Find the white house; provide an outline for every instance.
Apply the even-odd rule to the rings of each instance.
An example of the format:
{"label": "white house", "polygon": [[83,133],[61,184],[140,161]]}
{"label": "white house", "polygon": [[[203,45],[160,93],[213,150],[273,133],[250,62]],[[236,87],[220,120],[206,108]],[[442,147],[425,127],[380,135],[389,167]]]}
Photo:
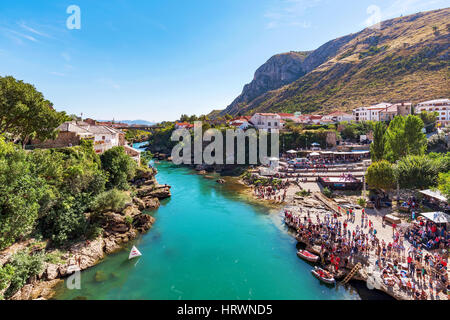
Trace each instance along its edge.
{"label": "white house", "polygon": [[93,134],[94,138],[94,150],[98,153],[102,153],[116,146],[121,145],[119,136],[121,132],[115,129],[109,127],[103,126],[87,126],[87,130]]}
{"label": "white house", "polygon": [[334,122],[335,123],[339,123],[345,121],[350,122],[354,120],[354,116],[352,114],[348,114],[344,112],[340,112],[339,111],[323,116],[322,121],[326,120],[330,120]]}
{"label": "white house", "polygon": [[269,132],[273,130],[279,130],[283,128],[283,125],[281,117],[277,114],[273,113],[255,113],[250,120],[250,121],[255,127],[255,128],[269,131]]}
{"label": "white house", "polygon": [[251,126],[250,121],[251,117],[249,116],[241,116],[243,117],[236,118],[230,121],[229,120],[229,125],[236,127],[240,129],[245,130],[249,128]]}
{"label": "white house", "polygon": [[190,123],[186,122],[176,122],[175,125],[175,129],[190,129],[194,128],[194,125]]}
{"label": "white house", "polygon": [[381,103],[379,104],[368,107],[361,107],[353,110],[353,114],[354,120],[358,122],[367,121],[380,121],[380,113],[385,110],[393,104],[387,103]]}
{"label": "white house", "polygon": [[448,99],[439,99],[437,100],[433,100],[420,103],[416,106],[415,111],[416,114],[420,114],[422,111],[435,112],[439,113],[439,116],[437,117],[438,123],[439,123],[444,126],[449,125],[450,123],[450,100]]}

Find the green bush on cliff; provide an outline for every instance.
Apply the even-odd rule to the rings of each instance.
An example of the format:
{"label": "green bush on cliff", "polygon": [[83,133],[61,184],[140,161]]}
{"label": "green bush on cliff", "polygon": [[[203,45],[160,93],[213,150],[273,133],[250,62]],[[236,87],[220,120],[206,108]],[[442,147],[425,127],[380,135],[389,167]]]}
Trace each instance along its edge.
{"label": "green bush on cliff", "polygon": [[[1,291],[8,287],[10,282],[14,275],[15,270],[13,266],[9,265],[4,265],[6,266],[0,267],[0,291]],[[0,301],[2,299],[1,295],[0,297]]]}
{"label": "green bush on cliff", "polygon": [[40,177],[33,175],[32,163],[28,162],[26,152],[0,139],[0,249],[4,248],[10,245],[22,236],[31,232],[33,228],[34,223],[38,217],[40,207],[39,203],[45,196],[48,191],[44,180]]}
{"label": "green bush on cliff", "polygon": [[130,196],[126,193],[122,191],[115,189],[111,189],[113,190],[106,191],[98,195],[97,196],[92,203],[91,210],[95,212],[102,212],[111,211],[118,212],[122,211],[126,204],[130,202],[131,200]]}
{"label": "green bush on cliff", "polygon": [[128,181],[135,176],[137,166],[136,162],[127,155],[123,147],[115,147],[108,150],[101,155],[101,161],[103,170],[107,172],[108,176],[108,180],[107,185],[108,188],[117,188],[123,190],[128,190],[129,186]]}
{"label": "green bush on cliff", "polygon": [[43,271],[44,267],[45,255],[41,253],[35,254],[30,255],[28,251],[24,250],[17,253],[13,256],[9,265],[13,268],[13,273],[10,277],[10,284],[8,288],[5,292],[5,297],[10,297],[16,293],[20,288],[24,286],[29,278],[35,276],[39,274]]}

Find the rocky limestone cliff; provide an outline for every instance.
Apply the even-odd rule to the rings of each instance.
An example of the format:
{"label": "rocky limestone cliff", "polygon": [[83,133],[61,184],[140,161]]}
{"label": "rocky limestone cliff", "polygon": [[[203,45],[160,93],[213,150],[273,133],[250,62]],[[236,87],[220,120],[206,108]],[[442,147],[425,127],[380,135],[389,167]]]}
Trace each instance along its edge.
{"label": "rocky limestone cliff", "polygon": [[380,101],[399,102],[419,102],[432,99],[447,98],[450,93],[450,79],[448,71],[450,64],[450,8],[446,8],[383,21],[380,29],[370,28],[330,41],[307,55],[301,63],[301,67],[304,73],[290,83],[275,89],[268,90],[257,96],[243,94],[247,99],[239,98],[220,114],[247,115],[257,112],[282,112],[325,113],[338,110],[349,111],[357,107],[379,103]]}
{"label": "rocky limestone cliff", "polygon": [[245,85],[243,91],[240,96],[238,96],[228,108],[220,114],[232,113],[236,114],[239,110],[239,107],[246,103],[267,92],[279,88],[296,80],[305,74],[307,68],[303,63],[308,56],[309,52],[290,52],[273,56],[256,71],[253,80],[249,84]]}

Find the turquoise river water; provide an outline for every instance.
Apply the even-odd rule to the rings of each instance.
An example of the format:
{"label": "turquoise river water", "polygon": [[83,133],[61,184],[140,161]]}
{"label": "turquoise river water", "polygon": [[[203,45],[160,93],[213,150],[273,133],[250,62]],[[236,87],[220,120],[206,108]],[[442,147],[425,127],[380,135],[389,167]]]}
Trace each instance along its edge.
{"label": "turquoise river water", "polygon": [[[232,299],[289,299],[360,299],[358,294],[339,287],[331,288],[322,284],[310,274],[312,266],[296,257],[296,242],[283,224],[280,209],[270,209],[247,199],[235,189],[239,187],[231,184],[221,185],[188,169],[163,162],[156,165],[159,172],[156,178],[160,184],[172,185],[172,199],[163,200],[160,209],[150,213],[157,219],[152,229],[118,253],[108,256],[102,263],[81,273],[81,290],[70,290],[60,287],[56,299]],[[127,261],[131,245],[136,245],[143,255],[139,260]]]}

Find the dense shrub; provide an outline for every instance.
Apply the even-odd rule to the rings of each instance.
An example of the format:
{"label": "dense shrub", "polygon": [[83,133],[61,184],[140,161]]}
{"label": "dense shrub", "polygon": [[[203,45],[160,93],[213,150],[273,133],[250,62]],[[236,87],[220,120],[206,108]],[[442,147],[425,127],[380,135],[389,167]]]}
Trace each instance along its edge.
{"label": "dense shrub", "polygon": [[14,271],[10,278],[10,284],[8,288],[5,293],[5,297],[9,297],[13,295],[17,290],[24,286],[29,278],[37,275],[42,272],[44,267],[45,255],[41,253],[35,254],[30,255],[28,251],[22,251],[17,253],[13,256],[11,260],[10,265]]}
{"label": "dense shrub", "polygon": [[325,187],[322,191],[323,194],[328,198],[332,198],[334,194],[333,193],[328,187]]}
{"label": "dense shrub", "polygon": [[408,156],[398,161],[396,168],[396,175],[399,180],[400,187],[410,189],[426,189],[437,185],[438,181],[438,175],[443,169],[443,163],[437,160],[434,160],[427,156]]}
{"label": "dense shrub", "polygon": [[129,187],[128,181],[134,177],[135,175],[137,165],[136,162],[127,155],[123,147],[115,147],[108,150],[101,155],[101,161],[103,170],[108,173],[108,177],[107,188],[117,188],[123,190],[127,190]]}
{"label": "dense shrub", "polygon": [[90,209],[96,212],[104,212],[109,211],[120,212],[131,199],[129,195],[122,191],[115,189],[110,190],[97,195],[93,202]]}
{"label": "dense shrub", "polygon": [[395,178],[394,169],[392,165],[387,161],[374,162],[367,170],[366,180],[369,186],[377,189],[381,189],[386,191],[394,188],[395,184]]}

